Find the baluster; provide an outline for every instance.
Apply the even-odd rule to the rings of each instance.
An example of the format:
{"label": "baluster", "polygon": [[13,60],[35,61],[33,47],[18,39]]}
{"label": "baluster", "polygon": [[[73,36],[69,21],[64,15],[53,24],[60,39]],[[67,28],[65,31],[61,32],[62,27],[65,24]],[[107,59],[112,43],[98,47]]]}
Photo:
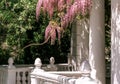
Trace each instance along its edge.
{"label": "baluster", "polygon": [[28,71],[25,72],[25,76],[26,80],[25,78],[25,83],[28,84],[29,79],[28,76]]}
{"label": "baluster", "polygon": [[21,81],[20,76],[20,72],[18,70],[16,77],[16,84],[21,84],[20,79]]}
{"label": "baluster", "polygon": [[22,81],[23,73],[24,72],[21,72],[19,73],[20,77],[20,83],[23,84],[23,79]]}
{"label": "baluster", "polygon": [[26,72],[26,78],[27,76],[26,84],[30,84],[31,83],[30,76],[30,72],[28,72],[30,71]]}
{"label": "baluster", "polygon": [[27,80],[25,73],[26,71],[21,72],[23,73],[22,76],[21,80],[22,78],[22,84],[26,84],[26,80]]}

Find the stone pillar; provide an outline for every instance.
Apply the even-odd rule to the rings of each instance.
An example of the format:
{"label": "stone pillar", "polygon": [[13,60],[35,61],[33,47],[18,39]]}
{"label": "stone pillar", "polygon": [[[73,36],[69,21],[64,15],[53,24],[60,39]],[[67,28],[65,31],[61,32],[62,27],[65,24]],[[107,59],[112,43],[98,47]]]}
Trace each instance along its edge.
{"label": "stone pillar", "polygon": [[92,68],[91,77],[100,81],[100,83],[98,84],[105,84],[105,38],[104,23],[104,0],[93,0],[91,12],[90,17],[90,27],[89,32],[90,30],[89,37],[89,59],[91,67]]}
{"label": "stone pillar", "polygon": [[75,59],[76,65],[76,70],[81,70],[79,69],[81,61],[86,58],[88,58],[88,56],[89,50],[88,52],[89,46],[89,19],[85,18],[84,19],[78,20],[77,20],[73,23],[72,28],[71,35],[72,33],[71,40],[71,55],[73,59],[74,61]]}
{"label": "stone pillar", "polygon": [[120,84],[120,0],[111,0],[111,11],[112,15],[111,20],[111,84]]}
{"label": "stone pillar", "polygon": [[41,69],[42,63],[41,59],[40,58],[36,58],[35,63],[34,62],[35,68],[34,69],[30,74],[31,80],[31,84],[43,84],[43,83],[42,79],[41,82],[39,78],[34,75],[36,74],[43,73],[45,71]]}
{"label": "stone pillar", "polygon": [[8,64],[7,77],[7,84],[15,84],[16,82],[16,70],[14,69],[16,69],[14,65],[13,66],[14,61],[12,57],[11,56],[8,60]]}

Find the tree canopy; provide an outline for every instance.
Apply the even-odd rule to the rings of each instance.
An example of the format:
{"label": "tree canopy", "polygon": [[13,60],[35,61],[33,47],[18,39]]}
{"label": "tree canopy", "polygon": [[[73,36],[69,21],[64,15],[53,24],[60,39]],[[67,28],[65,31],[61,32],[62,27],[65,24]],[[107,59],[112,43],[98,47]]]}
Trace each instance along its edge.
{"label": "tree canopy", "polygon": [[[23,50],[24,47],[32,43],[40,43],[44,42],[45,30],[48,25],[50,20],[48,15],[43,13],[40,14],[39,19],[40,20],[36,21],[36,8],[37,0],[1,0],[0,3],[0,64],[5,64],[7,63],[7,59],[11,56],[14,57],[16,62],[14,63],[33,63],[35,58],[38,57],[39,57],[46,63],[48,63],[48,61],[51,56],[55,57],[57,62],[66,62],[67,60],[67,53],[69,52],[70,44],[70,38],[71,36],[70,31],[71,27],[69,26],[63,35],[63,37],[61,40],[61,44],[59,45],[57,41],[58,40],[56,40],[54,45],[50,45],[50,41],[47,41],[49,42],[45,44],[40,46],[32,46],[28,47]],[[109,60],[110,56],[110,16],[110,0],[105,0],[105,24],[106,42],[106,46],[105,51],[107,59]]]}
{"label": "tree canopy", "polygon": [[[49,42],[43,45],[39,46],[32,46],[28,47],[23,50],[24,47],[29,44],[34,43],[42,43],[44,40],[44,36],[45,28],[48,24],[49,18],[48,20],[48,16],[44,16],[44,18],[42,13],[39,18],[39,22],[36,21],[35,13],[36,5],[37,2],[32,0],[3,0],[1,1],[0,2],[0,40],[0,60],[0,64],[7,63],[7,59],[11,56],[14,57],[16,62],[14,63],[33,63],[35,58],[38,57],[40,57],[44,62],[48,62],[48,61],[51,56],[55,56],[53,57],[58,58],[57,62],[66,62],[66,59],[64,59],[68,52],[69,52],[70,42],[70,30],[67,30],[65,34],[64,33],[64,38],[62,38],[60,47],[57,43],[54,45],[50,45]],[[59,60],[59,58],[63,59],[64,60]]]}

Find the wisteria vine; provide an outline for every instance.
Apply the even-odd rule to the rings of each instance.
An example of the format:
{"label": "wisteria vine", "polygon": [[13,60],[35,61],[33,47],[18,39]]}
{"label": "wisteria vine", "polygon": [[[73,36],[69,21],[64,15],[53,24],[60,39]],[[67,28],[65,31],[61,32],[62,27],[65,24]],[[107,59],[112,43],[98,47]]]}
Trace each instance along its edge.
{"label": "wisteria vine", "polygon": [[[45,40],[51,39],[49,40],[51,40],[51,44],[54,44],[55,42],[56,36],[59,36],[57,37],[60,43],[60,39],[64,30],[67,28],[70,23],[72,23],[75,18],[79,15],[84,16],[88,14],[89,14],[89,12],[91,8],[91,0],[38,0],[36,7],[36,18],[38,22],[39,18],[40,15],[41,11],[42,10],[45,14],[47,13],[49,15],[50,19],[50,21],[47,27],[46,26],[45,35]],[[53,17],[56,17],[54,15],[55,12],[57,12],[57,14],[56,18],[60,18],[56,20],[55,18],[53,20]]]}

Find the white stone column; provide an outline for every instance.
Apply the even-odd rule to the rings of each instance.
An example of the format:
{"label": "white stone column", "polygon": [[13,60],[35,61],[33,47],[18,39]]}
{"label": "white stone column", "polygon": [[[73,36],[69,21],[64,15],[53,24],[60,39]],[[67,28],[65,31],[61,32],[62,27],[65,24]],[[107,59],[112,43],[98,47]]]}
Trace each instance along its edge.
{"label": "white stone column", "polygon": [[89,32],[90,30],[89,37],[89,59],[92,70],[91,76],[93,76],[91,77],[100,81],[100,83],[98,84],[105,84],[105,38],[104,23],[104,0],[91,0],[93,1],[92,6],[90,17],[90,28]]}
{"label": "white stone column", "polygon": [[71,55],[73,59],[74,61],[75,59],[76,65],[76,69],[79,70],[80,64],[83,59],[88,58],[89,48],[89,19],[85,18],[84,19],[78,20],[76,20],[73,24],[71,34],[72,34],[71,39]]}
{"label": "white stone column", "polygon": [[111,84],[120,84],[120,0],[111,0],[111,11],[112,15],[111,20]]}

